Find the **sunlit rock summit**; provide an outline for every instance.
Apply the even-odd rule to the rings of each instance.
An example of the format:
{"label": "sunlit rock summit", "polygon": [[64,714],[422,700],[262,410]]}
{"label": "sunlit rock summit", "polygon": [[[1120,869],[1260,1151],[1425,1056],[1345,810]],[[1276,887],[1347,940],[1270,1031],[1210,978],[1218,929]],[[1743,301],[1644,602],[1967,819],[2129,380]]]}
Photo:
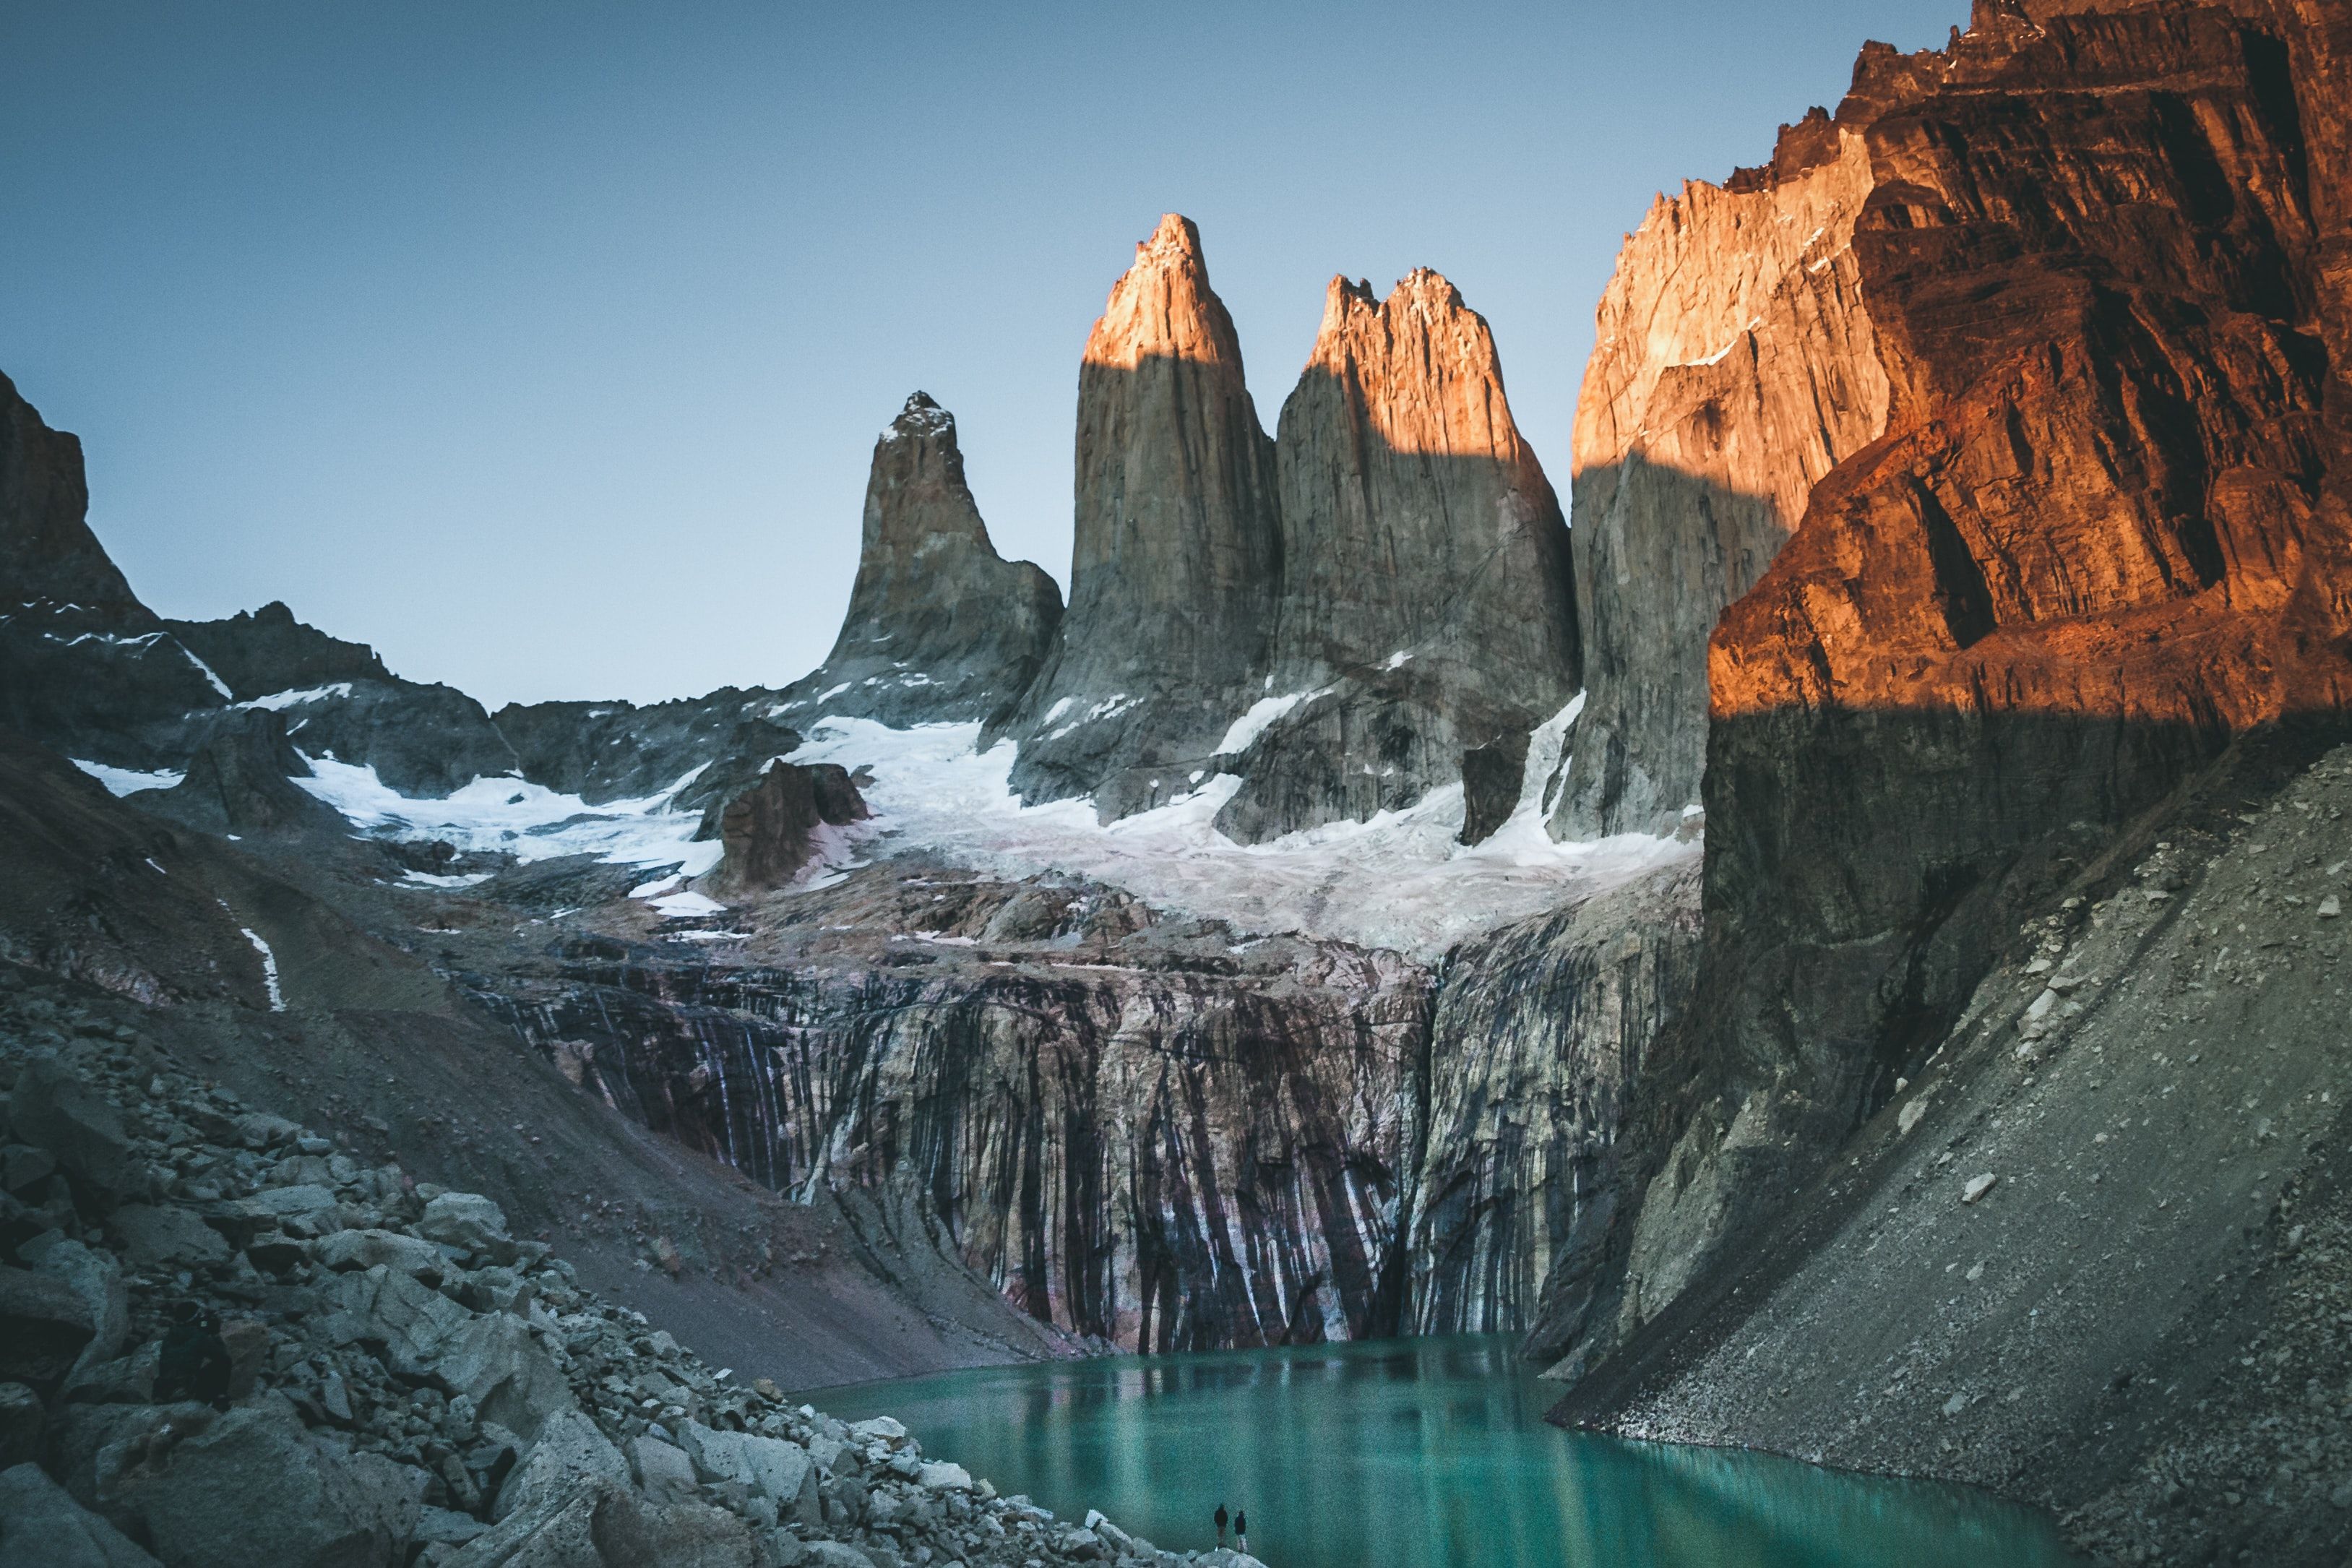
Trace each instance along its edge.
{"label": "sunlit rock summit", "polygon": [[[1475,794],[1469,837],[1517,801],[1528,733],[1566,704],[1578,687],[1579,651],[1567,530],[1555,493],[1511,417],[1490,329],[1443,276],[1422,268],[1400,281],[1383,303],[1365,283],[1334,278],[1310,360],[1282,411],[1276,449],[1283,541],[1281,589],[1260,711],[1267,720],[1229,767],[1244,780],[1217,822],[1243,840],[1412,805],[1430,791],[1465,778]],[[1492,750],[1500,765],[1483,770],[1464,754]]]}
{"label": "sunlit rock summit", "polygon": [[1264,433],[1244,381],[1241,348],[1229,314],[1213,289],[1196,226],[1173,213],[1163,217],[1115,288],[1087,343],[1079,377],[1070,607],[1051,657],[1000,730],[1022,742],[1013,783],[1032,799],[1092,793],[1102,815],[1113,817],[1184,792],[1262,679],[1282,559],[1272,443]]}

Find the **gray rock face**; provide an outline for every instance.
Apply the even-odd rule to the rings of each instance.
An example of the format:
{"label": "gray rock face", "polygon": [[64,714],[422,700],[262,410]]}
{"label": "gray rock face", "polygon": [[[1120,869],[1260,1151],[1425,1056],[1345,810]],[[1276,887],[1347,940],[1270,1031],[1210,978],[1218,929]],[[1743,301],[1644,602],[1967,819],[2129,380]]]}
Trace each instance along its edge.
{"label": "gray rock face", "polygon": [[351,829],[340,814],[292,783],[292,778],[310,776],[313,770],[289,742],[283,715],[265,709],[233,709],[206,722],[183,782],[168,790],[135,792],[130,798],[142,808],[209,832],[255,836],[312,833],[346,837]]}
{"label": "gray rock face", "polygon": [[0,1472],[0,1568],[156,1568],[155,1559],[129,1540],[104,1519],[86,1510],[34,1465],[23,1462]]}
{"label": "gray rock face", "polygon": [[1563,707],[1579,687],[1579,646],[1568,531],[1550,483],[1512,422],[1491,331],[1443,276],[1420,268],[1379,302],[1365,284],[1333,279],[1314,353],[1282,413],[1276,448],[1283,547],[1281,592],[1264,700],[1313,693],[1224,765],[1245,780],[1217,821],[1233,837],[1251,842],[1322,822],[1403,807],[1465,775],[1464,752],[1517,740]]}
{"label": "gray rock face", "polygon": [[90,1312],[81,1298],[65,1280],[0,1264],[0,1335],[5,1335],[6,1348],[0,1351],[0,1376],[38,1390],[52,1389],[62,1382],[92,1338],[93,1327]]}
{"label": "gray rock face", "polygon": [[88,489],[79,442],[73,435],[50,429],[4,374],[0,375],[0,614],[37,601],[78,604],[86,609],[120,614],[140,607],[127,583],[87,526]]}
{"label": "gray rock face", "polygon": [[1745,172],[1724,186],[1690,181],[1675,198],[1661,196],[1624,247],[1598,311],[1596,342],[1580,394],[1572,451],[1577,583],[1589,697],[1550,823],[1556,837],[1582,838],[1625,831],[1667,833],[1701,794],[1707,718],[1706,640],[1723,609],[1754,585],[1803,516],[1813,483],[1885,430],[1892,393],[1863,296],[1853,237],[1872,183],[1867,154],[1817,112],[1784,134],[1771,168]]}
{"label": "gray rock face", "polygon": [[1029,685],[1047,656],[1063,613],[1060,594],[1051,577],[1031,562],[1004,562],[996,552],[966,480],[952,414],[919,390],[877,440],[864,510],[860,562],[846,616],[825,663],[787,689],[774,712],[803,724],[827,713],[869,717],[893,724],[984,719]]}
{"label": "gray rock face", "polygon": [[752,787],[722,806],[711,806],[700,837],[719,837],[725,846],[720,864],[704,881],[712,891],[733,895],[764,892],[787,885],[817,854],[821,828],[844,826],[869,816],[866,804],[846,772],[837,764],[803,765],[773,762]]}
{"label": "gray rock face", "polygon": [[1087,342],[1079,382],[1072,596],[1055,646],[1036,680],[992,731],[1022,743],[1012,781],[1028,801],[1092,794],[1104,818],[1118,816],[1182,791],[1191,769],[1208,764],[1227,728],[1259,695],[1274,613],[1281,552],[1274,455],[1245,385],[1240,345],[1228,313],[1211,288],[1197,231],[1189,219],[1167,215],[1117,285]]}
{"label": "gray rock face", "polygon": [[1650,1045],[1691,998],[1700,956],[1699,869],[1696,855],[1681,866],[1465,945],[1451,958],[1437,996],[1430,1051],[1425,1147],[1411,1204],[1412,1331],[1427,1334],[1530,1330],[1533,1351],[1542,1356],[1582,1319],[1586,1274],[1556,1266],[1575,1258],[1578,1233],[1604,1231],[1616,1197],[1618,1139]]}

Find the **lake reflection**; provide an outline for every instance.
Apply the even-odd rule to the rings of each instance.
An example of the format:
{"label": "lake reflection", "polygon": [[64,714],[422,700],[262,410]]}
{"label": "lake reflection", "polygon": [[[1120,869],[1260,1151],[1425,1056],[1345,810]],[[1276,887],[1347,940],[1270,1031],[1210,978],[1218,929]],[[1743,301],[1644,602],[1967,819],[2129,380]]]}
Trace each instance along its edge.
{"label": "lake reflection", "polygon": [[1070,1518],[1093,1506],[1166,1550],[1213,1545],[1212,1513],[1220,1501],[1250,1513],[1252,1552],[1276,1568],[1486,1568],[1503,1563],[1647,1568],[2040,1568],[2072,1563],[2042,1517],[1958,1488],[1844,1475],[1780,1458],[1735,1451],[1630,1443],[1556,1430],[1540,1420],[1560,1388],[1536,1379],[1507,1337],[1468,1337],[992,1368],[823,1392],[814,1402],[845,1420],[888,1413],[905,1422],[930,1457],[947,1458]]}

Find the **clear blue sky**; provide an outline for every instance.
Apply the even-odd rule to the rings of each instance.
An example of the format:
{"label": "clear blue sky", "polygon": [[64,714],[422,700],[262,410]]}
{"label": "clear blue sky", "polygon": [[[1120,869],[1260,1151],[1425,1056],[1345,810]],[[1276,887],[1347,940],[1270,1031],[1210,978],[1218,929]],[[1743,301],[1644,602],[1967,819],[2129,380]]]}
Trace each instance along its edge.
{"label": "clear blue sky", "polygon": [[168,616],[215,616],[281,597],[314,624],[374,644],[402,674],[454,682],[485,698],[665,697],[795,678],[824,654],[847,595],[872,438],[917,386],[957,413],[974,489],[1001,549],[1066,578],[1077,356],[1108,288],[1163,209],[1193,216],[1242,338],[1259,411],[1269,430],[1313,340],[1325,281],[1338,270],[1387,286],[1415,264],[1445,271],[1495,326],[1518,421],[1560,483],[1592,311],[1620,242],[1657,191],[1766,157],[1777,123],[1838,99],[1863,39],[1938,46],[1967,0],[1410,5],[667,5],[0,1],[0,370],[89,452],[94,526],[146,601]]}

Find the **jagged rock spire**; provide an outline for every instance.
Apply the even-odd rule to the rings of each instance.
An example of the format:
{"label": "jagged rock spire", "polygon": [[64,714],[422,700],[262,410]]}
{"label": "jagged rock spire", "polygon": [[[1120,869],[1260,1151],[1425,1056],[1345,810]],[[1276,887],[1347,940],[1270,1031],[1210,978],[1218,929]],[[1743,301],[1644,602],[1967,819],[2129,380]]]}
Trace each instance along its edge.
{"label": "jagged rock spire", "polygon": [[1175,763],[1207,757],[1262,671],[1280,565],[1273,452],[1246,388],[1240,348],[1229,314],[1212,289],[1196,226],[1171,213],[1141,244],[1089,336],[1079,377],[1071,608],[1048,667],[1004,728],[1024,741],[1014,782],[1033,799],[1093,792],[1106,815],[1116,815],[1181,787]]}
{"label": "jagged rock spire", "polygon": [[1442,274],[1420,268],[1380,300],[1367,283],[1331,279],[1321,328],[1299,384],[1284,406],[1276,451],[1285,569],[1267,682],[1270,694],[1311,693],[1264,731],[1241,771],[1246,782],[1218,819],[1229,834],[1254,840],[1329,819],[1408,806],[1433,787],[1462,780],[1472,795],[1465,837],[1489,830],[1517,801],[1528,732],[1560,710],[1578,689],[1579,647],[1567,529],[1556,494],[1512,420],[1491,331]]}
{"label": "jagged rock spire", "polygon": [[1063,607],[1053,579],[1030,562],[1006,562],[996,552],[965,478],[953,416],[925,393],[917,390],[876,441],[865,505],[859,567],[841,630],[824,665],[790,688],[778,711],[787,721],[804,721],[832,712],[902,723],[983,718],[1031,681],[1045,654]]}

